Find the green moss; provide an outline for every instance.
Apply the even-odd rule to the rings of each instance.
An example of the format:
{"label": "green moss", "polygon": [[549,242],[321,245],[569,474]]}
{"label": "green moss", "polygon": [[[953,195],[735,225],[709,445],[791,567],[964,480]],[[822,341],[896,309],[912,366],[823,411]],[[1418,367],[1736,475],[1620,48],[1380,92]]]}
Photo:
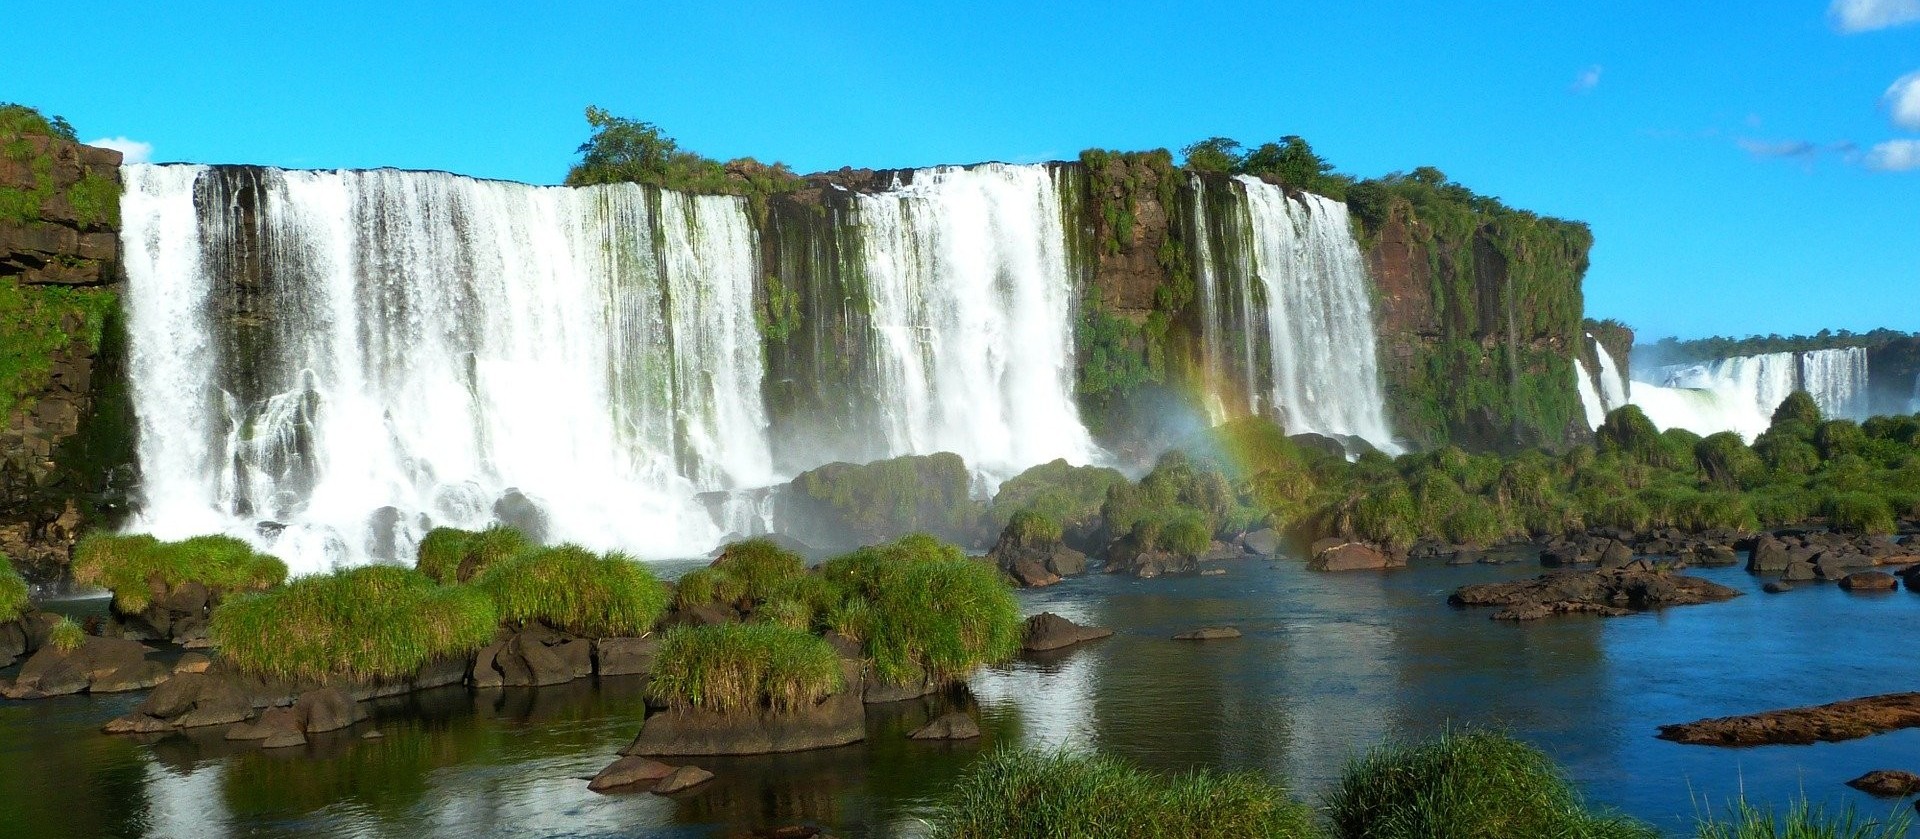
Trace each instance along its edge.
{"label": "green moss", "polygon": [[878,678],[888,684],[947,683],[964,677],[978,667],[1003,662],[1018,652],[1024,629],[1023,617],[1009,585],[994,566],[966,558],[957,547],[918,533],[885,545],[869,547],[827,562],[820,571],[852,599],[866,602],[863,607],[838,606],[829,619],[841,633],[861,642]]}
{"label": "green moss", "polygon": [[732,624],[715,626],[683,627],[670,631],[662,641],[651,676],[650,691],[673,708],[693,708],[724,713],[751,712],[761,710],[783,711],[806,707],[845,687],[838,657],[823,639],[799,630],[771,624]]}
{"label": "green moss", "polygon": [[274,677],[316,680],[335,678],[392,678],[406,675],[429,663],[468,655],[492,641],[500,618],[491,597],[476,586],[441,586],[419,571],[391,566],[366,566],[298,579],[282,588],[236,598],[223,603],[213,614],[210,635],[223,656],[246,671]]}
{"label": "green moss", "polygon": [[31,605],[29,594],[29,588],[24,580],[13,568],[5,554],[0,554],[0,625],[12,621],[20,617]]}
{"label": "green moss", "polygon": [[802,497],[837,519],[845,531],[856,534],[862,542],[883,541],[921,530],[957,537],[974,524],[980,507],[971,497],[971,476],[962,458],[949,452],[922,456],[905,456],[862,465],[835,462],[802,474],[792,483]]}
{"label": "green moss", "polygon": [[646,635],[664,612],[668,596],[665,586],[640,562],[621,554],[599,555],[573,544],[558,547],[530,549],[489,565],[471,583],[492,598],[501,620],[519,623],[542,622],[556,629],[591,638]]}
{"label": "green moss", "polygon": [[0,279],[0,425],[32,407],[35,395],[46,389],[56,354],[70,348],[89,354],[99,351],[109,315],[118,305],[117,295],[107,290],[43,286],[23,287],[8,279]]}
{"label": "green moss", "polygon": [[1254,774],[1201,772],[1168,777],[1145,772],[1113,758],[1098,755],[999,750],[976,763],[942,802],[932,820],[931,836],[937,839],[1002,839],[1006,837],[1057,837],[1077,839],[1312,839],[1320,835],[1309,808],[1291,798],[1285,787]]}
{"label": "green moss", "polygon": [[989,514],[994,524],[1004,527],[1021,511],[1031,511],[1063,525],[1085,523],[1097,517],[1111,486],[1127,482],[1119,471],[1107,467],[1074,466],[1063,460],[1056,460],[1029,469],[1002,483],[992,501]]}
{"label": "green moss", "polygon": [[146,535],[115,535],[97,532],[84,537],[75,548],[72,569],[74,580],[80,584],[101,586],[112,592],[115,606],[128,614],[146,610],[154,594],[154,583],[168,590],[189,582],[200,584],[219,594],[231,594],[258,591],[280,585],[287,578],[287,567],[280,559],[256,552],[247,542],[228,536],[214,535],[200,536],[177,542],[163,542]]}

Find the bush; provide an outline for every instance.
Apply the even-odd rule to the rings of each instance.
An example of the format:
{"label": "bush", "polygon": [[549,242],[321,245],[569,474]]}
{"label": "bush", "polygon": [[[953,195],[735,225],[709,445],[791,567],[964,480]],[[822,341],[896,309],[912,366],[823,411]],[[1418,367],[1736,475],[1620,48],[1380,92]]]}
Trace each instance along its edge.
{"label": "bush", "polygon": [[676,628],[665,635],[656,658],[650,684],[654,696],[675,708],[693,708],[724,713],[764,710],[784,711],[811,705],[845,686],[840,662],[832,647],[824,640],[807,632],[770,624],[729,624],[710,626]]}
{"label": "bush", "polygon": [[125,613],[143,612],[149,605],[153,594],[152,581],[158,579],[168,590],[190,581],[224,594],[258,591],[280,585],[287,578],[287,567],[279,559],[255,552],[247,542],[221,534],[195,537],[179,542],[162,542],[148,535],[117,535],[95,533],[83,538],[75,548],[72,572],[76,582],[104,587],[113,593],[114,604]]}
{"label": "bush", "polygon": [[967,558],[957,548],[926,535],[913,535],[886,545],[870,547],[830,561],[821,570],[829,581],[845,590],[849,599],[865,600],[865,607],[840,606],[831,620],[842,634],[864,643],[875,673],[884,682],[896,685],[955,681],[983,665],[1001,663],[1017,653],[1025,629],[1018,602],[997,567]]}
{"label": "bush", "polygon": [[283,588],[232,599],[213,612],[210,635],[223,656],[249,672],[276,677],[321,680],[331,677],[388,678],[406,675],[433,661],[468,655],[493,640],[499,617],[491,597],[476,587],[442,586],[415,570],[389,566],[365,566],[301,578]]}
{"label": "bush", "polygon": [[587,637],[641,636],[650,631],[666,608],[667,590],[644,564],[618,553],[601,556],[573,544],[526,551],[492,564],[471,583],[492,598],[501,620],[525,623],[539,620],[556,629]]}
{"label": "bush", "polygon": [[1617,454],[1640,463],[1652,465],[1666,465],[1667,446],[1659,431],[1638,406],[1628,405],[1616,409],[1607,415],[1602,425],[1595,433],[1600,455]]}
{"label": "bush", "polygon": [[30,606],[29,589],[25,581],[13,568],[5,554],[0,554],[0,624],[18,619]]}
{"label": "bush", "polygon": [[48,644],[62,652],[73,652],[85,643],[87,635],[83,628],[70,617],[63,616],[49,629]]}
{"label": "bush", "polygon": [[784,549],[769,539],[757,538],[729,544],[711,566],[737,580],[742,590],[741,597],[757,602],[771,599],[779,593],[794,579],[807,573],[805,559],[798,554]]}
{"label": "bush", "polygon": [[1056,460],[1029,469],[1001,484],[992,501],[990,514],[994,524],[1004,526],[1020,511],[1031,510],[1065,524],[1081,524],[1097,516],[1110,488],[1127,482],[1125,476],[1111,468],[1074,466],[1063,460]]}
{"label": "bush", "polygon": [[1205,521],[1198,512],[1187,510],[1175,515],[1160,528],[1155,544],[1162,550],[1189,558],[1197,558],[1208,550],[1212,543],[1212,534]]}
{"label": "bush", "polygon": [[418,550],[416,568],[436,581],[444,584],[465,583],[477,577],[490,565],[535,546],[520,531],[509,526],[496,524],[478,532],[447,528],[435,528],[423,538]]}
{"label": "bush", "polygon": [[1035,837],[1139,839],[1240,839],[1247,837],[1306,839],[1319,836],[1308,807],[1291,799],[1284,787],[1252,773],[1194,773],[1167,778],[1144,772],[1114,758],[1095,755],[1002,750],[985,757],[970,768],[934,814],[931,835],[940,839],[1001,839],[1005,837]]}
{"label": "bush", "polygon": [[1795,391],[1788,396],[1775,410],[1771,417],[1770,430],[1777,429],[1790,424],[1797,427],[1802,434],[1815,428],[1823,421],[1821,410],[1809,394],[1803,391]]}
{"label": "bush", "polygon": [[1725,817],[1703,817],[1697,827],[1697,839],[1906,839],[1912,820],[1903,812],[1895,812],[1885,819],[1861,820],[1851,807],[1837,816],[1830,816],[1804,799],[1789,808],[1784,814],[1777,814],[1770,808],[1763,810],[1742,800],[1730,805]]}
{"label": "bush", "polygon": [[1716,433],[1701,439],[1694,449],[1695,462],[1708,480],[1725,489],[1734,490],[1750,487],[1763,476],[1765,466],[1754,452],[1736,433],[1728,431]]}
{"label": "bush", "polygon": [[1047,514],[1030,508],[1014,513],[1009,520],[1003,536],[1012,538],[1016,544],[1028,546],[1038,546],[1054,544],[1060,541],[1063,535],[1063,528],[1060,521]]}
{"label": "bush", "polygon": [[1337,836],[1347,839],[1537,839],[1541,837],[1657,837],[1651,828],[1616,816],[1589,811],[1549,758],[1536,749],[1500,734],[1468,731],[1444,734],[1435,742],[1413,747],[1384,747],[1349,765],[1337,787],[1327,797],[1326,808]]}
{"label": "bush", "polygon": [[1827,499],[1825,512],[1834,527],[1842,530],[1869,535],[1891,534],[1897,531],[1893,511],[1885,498],[1875,493],[1856,491],[1835,493]]}

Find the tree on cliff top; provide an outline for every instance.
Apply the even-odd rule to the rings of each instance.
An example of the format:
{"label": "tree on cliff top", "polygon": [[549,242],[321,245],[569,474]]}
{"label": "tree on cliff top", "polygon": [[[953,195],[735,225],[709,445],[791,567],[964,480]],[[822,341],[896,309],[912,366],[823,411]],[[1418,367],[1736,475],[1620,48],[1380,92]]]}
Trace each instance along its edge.
{"label": "tree on cliff top", "polygon": [[19,104],[0,102],[0,137],[17,137],[31,135],[53,136],[77,143],[77,136],[72,126],[61,116],[46,117],[37,109]]}
{"label": "tree on cliff top", "polygon": [[1227,137],[1212,137],[1186,146],[1181,150],[1188,168],[1198,171],[1253,175],[1275,181],[1287,187],[1342,198],[1353,180],[1335,172],[1333,165],[1317,154],[1306,140],[1296,135],[1288,135],[1275,142],[1266,143],[1250,151],[1237,141]]}
{"label": "tree on cliff top", "polygon": [[577,149],[582,159],[569,170],[565,183],[571,186],[631,182],[694,193],[742,195],[761,195],[795,188],[801,181],[783,164],[764,165],[749,157],[723,163],[684,148],[653,123],[616,116],[597,106],[589,106],[584,114],[594,134]]}

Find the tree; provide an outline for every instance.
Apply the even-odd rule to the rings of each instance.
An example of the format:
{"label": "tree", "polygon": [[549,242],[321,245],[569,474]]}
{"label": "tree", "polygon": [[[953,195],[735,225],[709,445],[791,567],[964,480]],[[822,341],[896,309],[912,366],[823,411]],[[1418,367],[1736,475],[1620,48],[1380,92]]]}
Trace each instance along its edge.
{"label": "tree", "polygon": [[582,161],[570,170],[566,180],[567,185],[577,185],[635,182],[659,186],[668,186],[672,167],[681,157],[694,156],[682,151],[676,141],[665,135],[652,123],[617,117],[597,106],[588,106],[585,112],[587,122],[595,130],[590,138],[577,149]]}
{"label": "tree", "polygon": [[1182,151],[1187,166],[1195,170],[1228,173],[1240,171],[1243,158],[1241,151],[1242,145],[1237,141],[1223,137],[1212,137],[1184,147]]}
{"label": "tree", "polygon": [[1241,171],[1250,174],[1271,176],[1287,186],[1299,189],[1311,189],[1320,185],[1332,176],[1333,166],[1315,153],[1307,142],[1299,136],[1284,136],[1278,143],[1267,143],[1246,155],[1241,165]]}

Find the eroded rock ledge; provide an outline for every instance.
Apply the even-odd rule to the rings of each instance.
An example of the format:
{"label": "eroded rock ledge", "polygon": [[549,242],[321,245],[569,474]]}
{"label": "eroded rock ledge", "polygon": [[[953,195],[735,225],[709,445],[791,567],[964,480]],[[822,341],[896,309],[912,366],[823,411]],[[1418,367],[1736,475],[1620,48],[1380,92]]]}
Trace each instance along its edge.
{"label": "eroded rock ledge", "polygon": [[1556,615],[1585,613],[1616,617],[1663,606],[1704,604],[1741,596],[1739,591],[1709,581],[1659,570],[1644,560],[1637,560],[1620,569],[1550,573],[1531,580],[1462,586],[1448,599],[1452,605],[1466,607],[1502,607],[1490,616],[1495,620],[1528,621]]}
{"label": "eroded rock ledge", "polygon": [[1660,727],[1658,738],[1686,744],[1737,747],[1780,744],[1805,744],[1851,740],[1900,729],[1920,726],[1920,691],[1866,697],[1820,705],[1709,719]]}

